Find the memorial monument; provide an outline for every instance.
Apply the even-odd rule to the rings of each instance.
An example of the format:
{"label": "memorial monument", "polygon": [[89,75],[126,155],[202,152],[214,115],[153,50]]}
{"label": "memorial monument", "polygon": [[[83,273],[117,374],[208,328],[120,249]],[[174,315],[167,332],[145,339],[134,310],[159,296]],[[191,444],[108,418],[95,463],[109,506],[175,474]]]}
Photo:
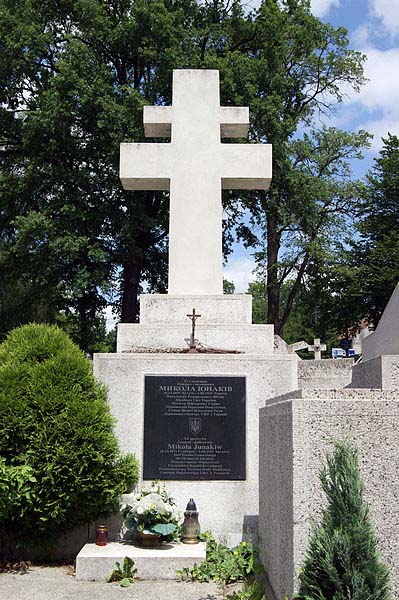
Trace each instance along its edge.
{"label": "memorial monument", "polygon": [[[134,452],[139,460],[141,480],[161,479],[167,481],[167,488],[183,510],[189,498],[195,498],[203,530],[209,530],[232,546],[248,535],[258,543],[267,578],[269,600],[282,600],[296,589],[299,570],[311,524],[320,509],[321,494],[318,478],[320,459],[334,438],[349,437],[360,451],[362,469],[384,557],[391,569],[394,587],[399,583],[399,504],[398,389],[349,389],[351,361],[302,361],[312,368],[300,369],[302,390],[298,390],[298,358],[295,352],[303,343],[290,346],[274,335],[273,325],[252,325],[250,295],[222,295],[222,187],[266,189],[271,179],[271,148],[266,145],[220,143],[222,137],[247,135],[248,108],[220,107],[218,71],[178,70],[173,72],[173,98],[171,107],[144,107],[145,135],[171,138],[170,143],[126,144],[121,145],[121,181],[129,189],[170,189],[170,245],[168,294],[141,295],[140,324],[119,324],[116,354],[94,355],[94,374],[108,386],[110,403],[122,452]],[[366,346],[368,360],[354,367],[352,381],[357,387],[397,387],[397,339],[390,324],[396,319],[399,294],[396,289],[381,324]],[[111,544],[105,553],[87,544],[77,556],[77,579],[99,579],[125,551],[136,552],[131,545]],[[197,547],[195,557],[189,545],[165,564],[165,553],[137,558],[144,577],[174,578],[174,569],[201,561],[206,549]],[[392,369],[388,386],[383,377],[366,376],[378,370],[381,362]],[[311,350],[320,358],[321,340],[316,340]],[[109,530],[110,538],[118,539],[119,530]]]}
{"label": "memorial monument", "polygon": [[248,136],[249,108],[219,106],[219,71],[199,70],[174,70],[172,106],[144,107],[144,124],[146,137],[170,137],[170,142],[121,144],[120,176],[124,188],[132,190],[170,190],[169,273],[168,295],[141,295],[140,324],[119,324],[116,354],[98,354],[94,356],[94,373],[108,386],[110,403],[122,451],[133,451],[139,460],[142,480],[167,479],[168,489],[182,508],[191,496],[196,499],[203,529],[210,529],[233,544],[241,540],[246,529],[256,536],[258,509],[258,411],[268,398],[297,388],[297,355],[274,354],[274,333],[272,325],[251,325],[251,297],[247,295],[223,295],[222,262],[222,188],[247,189],[267,189],[271,179],[271,146],[262,144],[222,143],[221,138]]}

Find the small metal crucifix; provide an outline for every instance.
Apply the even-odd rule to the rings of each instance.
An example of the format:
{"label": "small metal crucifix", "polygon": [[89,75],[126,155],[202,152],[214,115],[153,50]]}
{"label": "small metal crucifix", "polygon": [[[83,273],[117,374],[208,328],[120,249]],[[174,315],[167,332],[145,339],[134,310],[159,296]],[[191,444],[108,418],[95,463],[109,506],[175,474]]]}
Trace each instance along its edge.
{"label": "small metal crucifix", "polygon": [[196,353],[199,351],[196,349],[195,340],[195,334],[196,320],[202,315],[196,314],[195,309],[194,307],[193,310],[192,314],[187,314],[186,316],[191,319],[192,323],[192,329],[191,334],[189,351],[188,352],[192,353]]}

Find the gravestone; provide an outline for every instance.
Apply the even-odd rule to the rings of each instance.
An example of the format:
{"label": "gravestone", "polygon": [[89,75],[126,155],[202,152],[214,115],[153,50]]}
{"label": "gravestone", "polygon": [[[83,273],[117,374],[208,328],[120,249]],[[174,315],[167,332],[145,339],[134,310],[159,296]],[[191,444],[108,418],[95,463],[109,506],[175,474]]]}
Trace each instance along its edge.
{"label": "gravestone", "polygon": [[309,352],[313,352],[314,354],[314,359],[317,360],[321,360],[321,353],[322,351],[326,351],[327,347],[326,344],[321,344],[321,340],[318,338],[314,338],[313,345],[309,345],[307,349],[308,349]]}
{"label": "gravestone", "polygon": [[174,70],[172,106],[143,108],[146,137],[170,137],[170,143],[121,144],[121,182],[127,190],[150,189],[170,190],[169,277],[168,294],[142,295],[140,299],[140,323],[118,325],[117,354],[95,354],[94,373],[108,386],[110,406],[116,421],[116,432],[123,452],[134,452],[139,460],[141,481],[160,477],[183,510],[190,496],[196,500],[203,530],[210,529],[230,543],[238,543],[248,528],[255,538],[258,510],[258,411],[268,398],[297,388],[297,358],[296,354],[275,354],[273,325],[252,325],[252,298],[246,294],[223,295],[222,264],[222,189],[267,189],[271,179],[271,147],[263,144],[223,144],[221,138],[247,136],[250,111],[246,107],[220,107],[218,70]]}
{"label": "gravestone", "polygon": [[351,387],[358,388],[388,389],[399,389],[399,284],[397,284],[382,315],[375,331],[363,338],[361,343],[362,353],[362,358],[361,362],[353,367],[352,380]]}

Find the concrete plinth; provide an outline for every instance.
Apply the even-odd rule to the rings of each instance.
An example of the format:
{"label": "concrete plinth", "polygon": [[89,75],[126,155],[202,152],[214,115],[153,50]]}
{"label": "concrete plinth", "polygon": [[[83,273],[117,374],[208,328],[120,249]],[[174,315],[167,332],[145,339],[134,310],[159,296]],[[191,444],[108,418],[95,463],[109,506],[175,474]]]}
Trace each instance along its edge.
{"label": "concrete plinth", "polygon": [[[230,351],[237,351],[245,353],[252,353],[273,354],[273,325],[204,325],[199,323],[196,327],[195,339],[198,347]],[[166,329],[164,325],[118,324],[117,352],[134,352],[138,348],[154,349],[154,350],[175,348],[188,350],[190,343],[191,321],[186,324],[170,325]]]}
{"label": "concrete plinth", "polygon": [[355,389],[321,390],[307,389],[294,392],[268,401],[267,406],[260,411],[260,448],[259,523],[261,557],[274,592],[276,600],[283,600],[286,593],[290,598],[297,585],[299,569],[305,553],[310,527],[320,517],[320,509],[325,500],[320,484],[318,475],[325,451],[331,449],[334,439],[350,438],[359,451],[360,467],[365,483],[365,492],[380,543],[379,547],[383,557],[391,570],[393,590],[397,590],[399,583],[399,450],[398,438],[399,424],[399,391]]}
{"label": "concrete plinth", "polygon": [[145,548],[123,543],[110,543],[103,547],[99,547],[95,544],[86,544],[79,553],[76,559],[76,579],[82,581],[105,581],[106,577],[115,569],[115,563],[120,561],[121,565],[125,557],[133,558],[139,578],[152,580],[169,579],[176,579],[176,571],[185,567],[191,567],[205,560],[206,556],[206,545],[203,541],[196,545],[180,544],[163,544],[156,548]]}

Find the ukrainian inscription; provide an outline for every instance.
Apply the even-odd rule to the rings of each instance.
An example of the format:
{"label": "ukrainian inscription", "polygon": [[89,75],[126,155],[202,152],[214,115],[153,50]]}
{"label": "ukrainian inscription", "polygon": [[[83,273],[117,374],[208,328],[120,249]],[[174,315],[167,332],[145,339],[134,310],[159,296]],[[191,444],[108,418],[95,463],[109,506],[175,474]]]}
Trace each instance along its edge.
{"label": "ukrainian inscription", "polygon": [[210,376],[204,377],[162,376],[145,376],[144,460],[143,479],[182,480],[245,480],[245,377]]}

